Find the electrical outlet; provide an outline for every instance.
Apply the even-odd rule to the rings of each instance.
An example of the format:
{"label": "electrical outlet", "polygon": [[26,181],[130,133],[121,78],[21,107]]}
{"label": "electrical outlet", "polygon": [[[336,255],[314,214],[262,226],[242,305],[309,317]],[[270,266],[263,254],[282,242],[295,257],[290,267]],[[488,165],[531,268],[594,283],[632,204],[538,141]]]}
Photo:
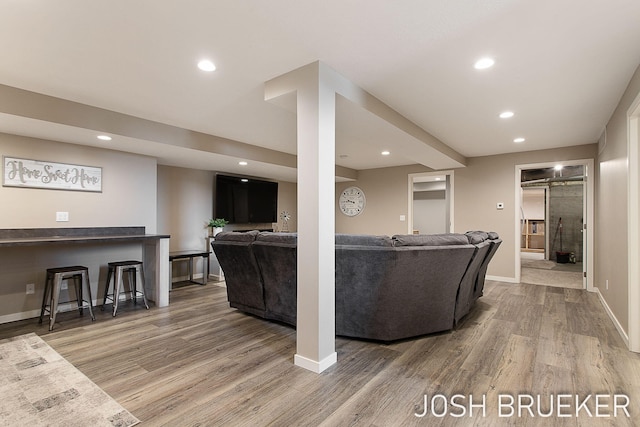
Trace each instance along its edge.
{"label": "electrical outlet", "polygon": [[31,283],[26,285],[26,294],[35,294],[35,284]]}
{"label": "electrical outlet", "polygon": [[56,212],[56,221],[59,222],[68,222],[69,220],[69,212]]}
{"label": "electrical outlet", "polygon": [[68,288],[68,283],[65,281],[64,280],[61,284],[61,285],[60,289],[63,290],[67,290]]}

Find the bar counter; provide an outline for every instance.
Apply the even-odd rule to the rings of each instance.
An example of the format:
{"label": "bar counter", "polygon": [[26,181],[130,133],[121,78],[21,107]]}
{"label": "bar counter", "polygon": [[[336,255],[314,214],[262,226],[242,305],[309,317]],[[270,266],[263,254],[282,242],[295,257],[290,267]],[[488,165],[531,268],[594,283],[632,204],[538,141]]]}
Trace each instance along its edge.
{"label": "bar counter", "polygon": [[[53,247],[64,245],[96,245],[112,243],[140,244],[142,248],[142,259],[147,280],[145,292],[148,292],[148,297],[159,307],[167,306],[169,302],[169,241],[170,235],[160,234],[146,234],[145,227],[137,226],[126,227],[97,227],[75,228],[38,228],[0,229],[0,247],[8,251],[12,247],[36,246]],[[104,263],[118,260],[105,259]],[[70,259],[69,265],[74,264]]]}
{"label": "bar counter", "polygon": [[141,241],[151,239],[157,239],[170,238],[170,235],[145,234],[145,227],[93,227],[91,228],[39,228],[17,229],[0,229],[0,246],[19,246],[49,244],[64,243],[88,243],[122,241]]}

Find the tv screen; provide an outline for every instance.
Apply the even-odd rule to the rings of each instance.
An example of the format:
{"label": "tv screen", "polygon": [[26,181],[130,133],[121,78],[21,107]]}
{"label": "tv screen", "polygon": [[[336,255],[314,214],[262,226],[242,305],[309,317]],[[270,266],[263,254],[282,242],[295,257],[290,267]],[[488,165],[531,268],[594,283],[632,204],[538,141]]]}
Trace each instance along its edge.
{"label": "tv screen", "polygon": [[278,183],[250,178],[222,175],[216,175],[215,218],[223,218],[232,223],[272,223],[277,221],[277,205]]}

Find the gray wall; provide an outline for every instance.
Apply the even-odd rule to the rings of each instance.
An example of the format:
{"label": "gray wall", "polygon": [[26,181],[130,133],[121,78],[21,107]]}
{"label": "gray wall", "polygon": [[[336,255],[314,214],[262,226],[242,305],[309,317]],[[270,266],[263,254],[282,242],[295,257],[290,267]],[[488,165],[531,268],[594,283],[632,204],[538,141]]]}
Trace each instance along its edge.
{"label": "gray wall", "polygon": [[193,249],[205,250],[208,232],[206,224],[212,216],[214,172],[159,165],[157,185],[158,191],[158,226],[159,232],[171,235],[170,246],[170,251]]}
{"label": "gray wall", "polygon": [[[169,251],[197,249],[202,250],[207,249],[207,238],[208,232],[206,224],[211,217],[213,200],[212,184],[214,180],[214,172],[172,167],[159,165],[157,185],[158,191],[158,203],[157,208],[158,228],[161,233],[171,235]],[[183,280],[188,276],[188,261],[175,261],[172,266],[172,275],[174,281]],[[202,259],[196,259],[193,272],[200,275],[202,271]]]}
{"label": "gray wall", "polygon": [[[598,162],[598,178],[596,184],[596,284],[604,299],[624,330],[628,331],[629,302],[628,291],[628,206],[627,182],[629,177],[628,170],[628,125],[627,113],[633,101],[640,93],[640,66],[636,71],[606,127],[606,132],[601,140]],[[609,285],[608,290],[605,285],[608,280]]]}
{"label": "gray wall", "polygon": [[[399,220],[401,215],[408,217],[408,174],[432,171],[421,165],[406,166],[365,170],[359,171],[357,181],[337,183],[335,191],[336,195],[335,226],[338,233],[368,234],[381,235],[406,234],[408,230],[408,222]],[[364,211],[356,217],[347,217],[341,213],[337,204],[337,198],[342,191],[352,185],[358,186],[364,191],[366,198],[366,206]]]}

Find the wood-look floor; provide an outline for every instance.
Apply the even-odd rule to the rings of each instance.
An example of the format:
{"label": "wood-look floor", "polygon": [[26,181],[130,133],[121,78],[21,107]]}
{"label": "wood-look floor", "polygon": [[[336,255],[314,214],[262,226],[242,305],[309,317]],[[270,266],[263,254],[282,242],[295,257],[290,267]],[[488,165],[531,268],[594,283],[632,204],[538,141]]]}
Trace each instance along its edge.
{"label": "wood-look floor", "polygon": [[[509,425],[526,426],[634,426],[640,418],[640,355],[628,351],[595,295],[582,290],[488,282],[485,294],[458,328],[451,332],[388,344],[337,338],[338,363],[319,375],[294,366],[295,331],[290,327],[258,319],[228,308],[225,289],[215,285],[183,287],[170,293],[170,307],[145,310],[125,304],[116,319],[99,310],[95,323],[75,312],[63,313],[53,333],[34,319],[0,326],[0,338],[36,331],[49,344],[142,421],[143,426],[497,426]],[[531,417],[526,411],[523,416],[499,417],[497,397],[501,394],[542,396],[544,412],[549,409],[549,397],[561,393],[581,396],[623,394],[630,397],[630,419],[622,412],[615,418],[589,417],[583,409],[577,417]],[[476,405],[485,399],[486,416],[477,409],[472,416],[454,417],[462,412],[456,405],[445,407],[436,400],[435,412],[446,416],[438,417],[431,412],[421,419],[414,414],[423,412],[424,395],[452,397],[456,393],[472,397]],[[594,400],[586,401],[595,416]],[[575,412],[575,404],[560,413]],[[469,406],[469,399],[456,402]],[[600,414],[612,412],[611,405]]]}

